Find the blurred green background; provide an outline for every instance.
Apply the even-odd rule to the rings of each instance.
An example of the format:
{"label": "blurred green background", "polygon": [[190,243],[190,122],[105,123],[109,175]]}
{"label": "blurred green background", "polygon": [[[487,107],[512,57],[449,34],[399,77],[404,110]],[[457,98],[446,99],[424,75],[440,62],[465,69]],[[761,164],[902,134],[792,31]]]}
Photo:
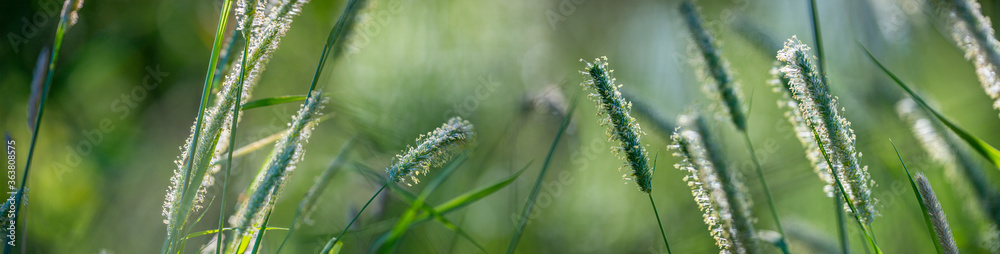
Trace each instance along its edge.
{"label": "blurred green background", "polygon": [[[710,105],[688,60],[696,54],[678,9],[679,1],[546,0],[542,1],[443,1],[373,0],[360,21],[344,57],[329,65],[321,82],[331,99],[326,111],[334,117],[318,126],[306,148],[306,154],[280,198],[268,225],[287,228],[299,201],[349,137],[359,138],[350,159],[380,171],[392,163],[392,156],[455,114],[471,121],[479,133],[479,145],[469,160],[429,198],[434,205],[503,178],[534,162],[512,186],[448,216],[492,252],[505,251],[520,212],[571,100],[580,100],[571,125],[559,145],[518,251],[522,253],[662,253],[662,241],[645,195],[624,181],[594,108],[581,91],[583,60],[606,55],[625,91],[670,121],[693,105]],[[153,253],[160,248],[166,231],[160,208],[178,155],[195,116],[222,1],[151,1],[87,0],[81,10],[79,23],[66,34],[41,128],[29,189],[25,229],[27,253]],[[991,144],[1000,145],[1000,119],[978,83],[973,69],[930,9],[917,0],[819,1],[832,92],[840,97],[858,136],[858,148],[876,184],[874,192],[881,215],[873,224],[880,246],[888,253],[934,253],[908,182],[888,140],[894,141],[911,170],[926,173],[937,190],[961,250],[968,253],[1000,252],[979,229],[984,223],[967,218],[964,199],[950,189],[940,164],[930,161],[894,108],[903,93],[867,58],[855,41],[865,44],[894,71],[925,94],[949,118]],[[750,132],[795,253],[815,253],[801,239],[809,232],[833,245],[837,241],[833,206],[775,102],[778,97],[766,83],[778,44],[794,35],[813,46],[807,1],[698,1],[751,105]],[[17,140],[18,168],[23,169],[31,134],[26,122],[32,71],[41,48],[51,45],[58,14],[50,15],[45,8],[60,9],[62,2],[4,0],[0,6],[0,124]],[[345,1],[314,1],[296,18],[253,93],[253,98],[305,94],[329,30],[340,13]],[[653,191],[674,253],[711,253],[717,250],[667,145],[669,137],[646,117],[636,116],[649,135],[643,140],[658,158]],[[349,219],[379,187],[352,167],[340,169],[308,223],[299,227],[285,253],[315,253],[344,227]],[[366,211],[345,240],[346,253],[364,252],[375,237],[389,229],[408,206],[392,194],[385,194]],[[405,253],[471,253],[476,247],[433,220],[410,229],[397,251]],[[723,121],[717,129],[726,141],[726,157],[743,172],[753,198],[757,230],[776,230],[738,132]],[[247,110],[237,130],[237,147],[284,129],[297,104]],[[226,208],[231,215],[233,203],[268,153],[269,147],[236,160]],[[217,227],[219,204],[213,202],[196,231]],[[268,232],[262,250],[272,252],[286,233]],[[849,224],[853,253],[865,253],[856,225]],[[1000,15],[1000,4],[981,0],[986,16]],[[1000,180],[1000,174],[982,160],[989,181]],[[210,239],[204,236],[189,240],[190,253]],[[219,199],[219,183],[209,193]],[[424,184],[404,188],[418,192]]]}

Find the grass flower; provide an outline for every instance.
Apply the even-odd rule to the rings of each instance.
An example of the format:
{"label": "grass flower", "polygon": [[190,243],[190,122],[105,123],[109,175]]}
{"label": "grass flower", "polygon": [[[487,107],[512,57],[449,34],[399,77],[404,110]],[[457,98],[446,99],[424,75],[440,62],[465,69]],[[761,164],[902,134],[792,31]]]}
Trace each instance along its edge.
{"label": "grass flower", "polygon": [[917,173],[916,176],[917,186],[924,205],[927,209],[927,213],[931,221],[935,233],[943,251],[946,254],[955,254],[959,253],[956,244],[949,227],[946,216],[927,178],[922,173]]}
{"label": "grass flower", "polygon": [[708,141],[707,124],[697,115],[682,115],[679,120],[680,125],[671,136],[673,142],[669,147],[675,151],[674,156],[680,158],[680,162],[674,165],[678,169],[685,171],[686,175],[683,179],[691,189],[695,200],[703,214],[703,218],[722,253],[756,253],[756,238],[752,224],[751,205],[737,171],[731,171],[726,169],[719,150],[712,142]]}
{"label": "grass flower", "polygon": [[327,99],[321,97],[321,90],[312,92],[289,124],[289,131],[276,143],[273,151],[251,185],[247,192],[248,198],[240,204],[235,215],[230,218],[230,223],[233,227],[232,233],[234,237],[230,239],[229,250],[238,250],[235,244],[240,243],[239,239],[251,237],[264,220],[263,214],[271,208],[297,164],[304,156],[303,144],[307,142],[319,116]]}
{"label": "grass flower", "polygon": [[613,76],[613,70],[609,69],[606,57],[596,58],[593,64],[580,59],[586,63],[586,69],[580,72],[587,78],[581,85],[586,89],[593,89],[596,93],[590,93],[588,97],[595,101],[599,110],[598,116],[603,116],[600,121],[601,126],[608,126],[607,133],[609,140],[616,140],[620,141],[620,146],[612,147],[612,151],[627,163],[621,168],[628,167],[632,168],[632,173],[623,175],[626,180],[634,180],[642,192],[650,193],[652,177],[649,164],[648,154],[645,147],[639,142],[644,134],[636,120],[630,116],[632,104],[625,100],[619,90],[620,87]]}
{"label": "grass flower", "polygon": [[472,124],[459,117],[453,117],[442,126],[425,135],[422,135],[416,139],[418,145],[414,147],[408,146],[405,152],[396,156],[395,163],[387,169],[390,181],[395,182],[403,182],[405,177],[409,177],[414,183],[419,183],[418,175],[429,173],[430,168],[442,166],[453,158],[466,147],[475,141],[476,134]]}
{"label": "grass flower", "polygon": [[856,216],[865,224],[870,224],[877,213],[874,207],[875,200],[871,196],[871,187],[874,183],[867,171],[867,167],[860,164],[861,153],[856,151],[856,137],[849,121],[843,117],[843,110],[839,105],[837,97],[830,93],[827,85],[818,71],[813,58],[809,53],[810,48],[793,36],[777,54],[777,58],[783,65],[780,70],[788,80],[788,86],[793,91],[792,96],[798,104],[800,116],[817,135],[813,138],[816,143],[829,153],[831,165],[837,175],[855,209]]}
{"label": "grass flower", "polygon": [[717,100],[723,102],[725,113],[729,116],[736,127],[742,131],[746,131],[746,117],[744,112],[742,95],[738,92],[740,85],[735,80],[728,63],[722,54],[713,35],[704,27],[696,6],[689,1],[684,1],[681,5],[680,9],[695,43],[700,50],[702,58],[695,58],[696,62],[704,66],[703,71],[699,77],[706,81],[704,91]]}
{"label": "grass flower", "polygon": [[810,128],[807,124],[799,108],[799,104],[792,96],[794,92],[788,85],[788,79],[782,75],[778,67],[773,67],[771,71],[773,79],[768,82],[772,87],[773,91],[780,94],[777,104],[779,109],[785,109],[784,115],[789,122],[793,126],[795,136],[799,140],[814,171],[825,184],[824,191],[828,197],[834,197],[835,192],[835,179],[814,138],[814,136]]}
{"label": "grass flower", "polygon": [[1000,70],[1000,43],[997,39],[989,18],[985,17],[981,12],[979,3],[974,0],[938,0],[937,4],[951,28],[953,38],[958,45],[965,53],[965,57],[974,64],[978,78],[987,95],[994,101],[993,108],[1000,110],[1000,78],[998,74]]}

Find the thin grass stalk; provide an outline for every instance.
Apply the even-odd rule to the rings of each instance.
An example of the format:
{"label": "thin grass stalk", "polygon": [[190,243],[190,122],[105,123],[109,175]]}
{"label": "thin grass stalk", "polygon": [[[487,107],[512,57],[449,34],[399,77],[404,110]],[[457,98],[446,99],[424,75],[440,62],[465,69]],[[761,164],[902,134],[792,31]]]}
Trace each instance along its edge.
{"label": "thin grass stalk", "polygon": [[[37,108],[31,122],[32,134],[20,186],[15,195],[13,213],[10,220],[15,221],[19,219],[20,207],[23,199],[25,187],[29,180],[31,163],[33,159],[34,151],[45,106],[54,76],[55,68],[61,48],[65,32],[78,22],[78,12],[82,8],[83,0],[66,0],[61,11],[60,20],[57,26],[51,54],[48,64],[44,83],[37,106],[29,104],[29,108]],[[4,253],[8,253],[12,245],[5,245],[4,249]]]}
{"label": "thin grass stalk", "polygon": [[552,158],[562,136],[569,125],[572,121],[573,115],[577,105],[577,96],[574,96],[568,111],[550,147],[534,184],[523,209],[519,217],[518,223],[514,229],[513,235],[506,251],[507,254],[511,254],[515,251],[526,226],[529,214],[532,210],[537,197],[539,195],[542,183],[548,170]]}
{"label": "thin grass stalk", "polygon": [[[221,194],[222,198],[221,198],[219,222],[218,228],[220,233],[217,235],[220,237],[217,241],[217,249],[216,253],[220,254],[224,252],[224,247],[222,244],[221,233],[225,223],[226,199],[226,194],[228,190],[229,177],[231,172],[232,161],[235,144],[236,125],[234,124],[229,134],[229,142],[227,150],[228,151],[227,155],[223,188]],[[243,34],[244,40],[244,50],[241,59],[240,78],[236,86],[238,88],[236,97],[241,99],[242,95],[245,74],[246,58],[247,53],[250,47],[249,40],[247,40],[249,32],[244,30]],[[232,107],[232,112],[242,112],[241,108],[242,104],[238,103],[234,103]],[[239,123],[239,113],[231,114],[232,118],[231,123]]]}

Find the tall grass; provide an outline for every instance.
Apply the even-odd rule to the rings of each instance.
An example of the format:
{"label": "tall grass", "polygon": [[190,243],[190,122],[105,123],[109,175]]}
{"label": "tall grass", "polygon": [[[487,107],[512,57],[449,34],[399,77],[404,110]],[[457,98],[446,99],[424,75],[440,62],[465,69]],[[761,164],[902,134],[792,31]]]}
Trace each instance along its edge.
{"label": "tall grass", "polygon": [[934,0],[930,2],[935,4],[943,18],[949,26],[954,41],[964,52],[967,59],[973,63],[980,82],[987,95],[992,99],[994,108],[1000,111],[1000,61],[1000,43],[997,39],[989,18],[983,15],[978,2],[974,0]]}

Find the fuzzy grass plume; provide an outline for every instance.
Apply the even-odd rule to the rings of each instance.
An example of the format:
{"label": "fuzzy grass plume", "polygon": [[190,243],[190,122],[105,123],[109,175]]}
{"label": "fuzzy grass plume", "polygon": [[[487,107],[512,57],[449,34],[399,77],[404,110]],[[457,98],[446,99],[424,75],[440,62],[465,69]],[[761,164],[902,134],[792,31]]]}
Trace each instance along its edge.
{"label": "fuzzy grass plume", "polygon": [[620,141],[620,146],[612,147],[613,152],[626,162],[623,168],[627,166],[632,169],[632,173],[623,175],[626,180],[634,180],[641,191],[647,193],[651,192],[651,180],[652,176],[649,164],[648,154],[644,145],[639,142],[644,134],[636,120],[630,116],[632,104],[625,100],[619,90],[621,85],[616,83],[613,72],[608,66],[607,57],[596,58],[593,63],[582,60],[579,60],[586,63],[586,69],[580,72],[586,77],[585,82],[581,84],[585,89],[592,89],[596,92],[587,96],[597,103],[599,111],[598,116],[602,116],[599,123],[603,126],[608,126],[607,134],[609,141],[616,140]]}
{"label": "fuzzy grass plume", "polygon": [[688,29],[692,36],[694,42],[700,50],[702,58],[695,58],[697,65],[705,65],[699,77],[705,81],[704,90],[708,94],[724,104],[723,110],[729,116],[736,127],[741,131],[745,131],[747,127],[742,95],[739,91],[740,85],[735,80],[727,60],[723,57],[715,39],[709,30],[704,27],[696,6],[689,1],[684,1],[681,5],[680,10],[685,19]]}
{"label": "fuzzy grass plume", "polygon": [[781,95],[777,102],[779,109],[785,109],[784,115],[794,129],[794,134],[802,145],[808,159],[814,171],[825,184],[824,191],[828,197],[834,197],[835,192],[835,180],[831,172],[828,164],[825,160],[814,138],[814,136],[810,128],[807,124],[799,108],[799,103],[793,97],[794,92],[789,85],[788,79],[783,76],[779,70],[779,67],[775,67],[771,69],[773,79],[768,82],[772,87],[773,91]]}
{"label": "fuzzy grass plume", "polygon": [[856,211],[852,210],[862,223],[869,225],[877,214],[874,205],[876,201],[871,195],[871,190],[874,183],[867,171],[867,167],[860,164],[861,153],[856,151],[856,137],[849,121],[845,118],[836,96],[831,94],[827,85],[818,71],[813,58],[809,53],[810,48],[793,36],[785,43],[785,47],[777,53],[777,58],[783,65],[780,70],[788,80],[788,86],[793,91],[792,96],[798,103],[799,113],[810,129],[816,133],[814,140],[823,150],[828,151],[832,168],[844,187],[845,191]]}
{"label": "fuzzy grass plume", "polygon": [[239,204],[236,214],[230,218],[230,224],[234,227],[231,234],[233,237],[228,239],[227,249],[233,251],[241,250],[245,247],[239,245],[242,239],[251,237],[261,225],[264,219],[264,215],[274,204],[284,186],[297,164],[303,157],[305,152],[303,146],[308,140],[312,130],[315,126],[327,99],[322,97],[321,89],[312,92],[289,124],[289,131],[276,143],[273,151],[247,191],[248,198]]}
{"label": "fuzzy grass plume", "polygon": [[473,125],[459,117],[453,117],[442,126],[416,139],[418,145],[414,147],[408,146],[405,152],[396,156],[396,162],[386,170],[391,182],[405,182],[405,177],[409,177],[413,183],[419,183],[418,175],[427,174],[431,168],[440,167],[456,156],[466,147],[474,142],[476,135]]}
{"label": "fuzzy grass plume", "polygon": [[1000,43],[997,39],[989,18],[982,14],[979,3],[974,0],[936,0],[938,9],[943,15],[951,30],[953,38],[958,45],[965,53],[965,57],[974,64],[978,78],[987,95],[994,101],[993,108],[1000,110],[1000,70]]}
{"label": "fuzzy grass plume", "polygon": [[944,254],[955,254],[959,253],[955,240],[952,235],[950,229],[946,216],[927,178],[922,173],[917,173],[915,178],[916,178],[917,185],[923,204],[927,208],[927,212],[934,230],[934,232],[941,246]]}
{"label": "fuzzy grass plume", "polygon": [[757,253],[756,245],[757,241],[753,227],[753,219],[750,213],[751,204],[745,188],[740,180],[739,172],[726,170],[719,150],[713,142],[708,140],[707,125],[698,115],[682,115],[678,121],[681,126],[677,128],[671,137],[673,142],[669,147],[675,151],[674,156],[680,158],[680,162],[674,165],[678,169],[685,171],[686,175],[683,179],[691,189],[695,200],[703,214],[703,220],[709,227],[710,232],[720,249],[720,253]]}

